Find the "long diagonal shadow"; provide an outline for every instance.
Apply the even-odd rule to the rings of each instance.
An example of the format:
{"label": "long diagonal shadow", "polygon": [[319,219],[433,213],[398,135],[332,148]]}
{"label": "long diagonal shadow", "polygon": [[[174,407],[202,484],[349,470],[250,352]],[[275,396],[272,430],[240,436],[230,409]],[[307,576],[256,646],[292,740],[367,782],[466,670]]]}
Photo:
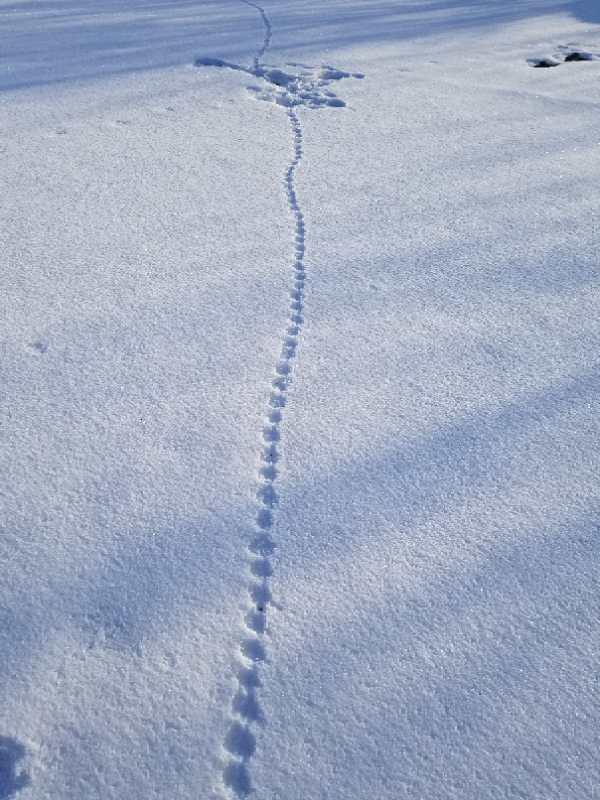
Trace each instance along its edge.
{"label": "long diagonal shadow", "polygon": [[[91,13],[75,0],[54,0],[43,4],[13,2],[2,6],[6,16],[3,56],[11,67],[0,79],[0,91],[135,73],[190,63],[198,49],[211,49],[224,57],[240,59],[248,52],[249,26],[255,31],[255,18],[235,4],[214,0],[175,0],[171,3],[134,1],[127,4],[127,9],[112,0],[96,0]],[[445,31],[458,31],[501,24],[559,11],[570,11],[583,21],[598,22],[600,13],[595,0],[583,0],[574,4],[566,0],[533,0],[527,4],[517,0],[489,0],[485,3],[466,0],[431,0],[427,3],[356,0],[333,0],[327,4],[282,2],[270,12],[277,15],[278,39],[286,42],[288,49],[304,56],[337,48],[402,41],[414,37],[436,36]]]}
{"label": "long diagonal shadow", "polygon": [[[335,735],[328,736],[326,708],[340,709],[335,723],[345,729],[345,751],[360,754],[361,772],[370,772],[375,785],[382,775],[387,775],[387,787],[396,785],[395,797],[430,796],[442,797],[449,780],[459,782],[468,800],[486,796],[492,786],[504,786],[508,770],[517,798],[528,787],[551,782],[560,797],[585,797],[600,778],[600,769],[594,747],[598,721],[595,653],[600,639],[600,603],[595,589],[600,561],[600,509],[550,522],[547,527],[511,532],[510,543],[499,544],[468,566],[449,563],[407,590],[400,580],[374,599],[359,597],[361,613],[353,613],[337,592],[331,606],[334,614],[302,630],[302,636],[277,654],[278,708],[265,708],[281,727],[287,698],[307,697],[303,677],[308,670],[320,692],[318,706],[312,703],[300,728],[305,733],[311,717],[320,728],[322,757],[334,760]],[[301,586],[308,596],[322,599],[317,582],[323,578],[317,572]],[[416,783],[408,793],[397,778],[401,775],[413,775]],[[360,728],[352,730],[353,712],[360,716]],[[549,751],[562,754],[554,762],[548,760]],[[386,675],[385,682],[371,678]],[[418,769],[426,761],[428,770]]]}
{"label": "long diagonal shadow", "polygon": [[[402,507],[396,511],[398,518],[413,526],[455,501],[461,502],[461,487],[477,488],[485,485],[496,458],[502,458],[502,448],[495,449],[497,445],[533,424],[544,420],[548,422],[578,402],[597,402],[600,395],[600,373],[594,369],[575,378],[568,378],[544,391],[531,393],[500,408],[477,411],[400,447],[382,451],[368,458],[342,466],[333,474],[319,474],[299,486],[282,486],[281,494],[299,508],[312,508],[310,500],[326,486],[328,496],[333,500],[358,481],[362,486],[363,476],[385,469],[389,475],[396,476],[402,489]],[[134,651],[159,618],[167,624],[178,596],[185,593],[197,578],[197,562],[202,559],[192,533],[203,523],[179,520],[190,529],[189,548],[180,553],[180,540],[174,541],[171,527],[143,539],[145,547],[140,547],[140,536],[132,537],[131,544],[124,540],[118,557],[87,578],[85,590],[70,583],[68,574],[64,576],[65,586],[61,592],[61,605],[78,611],[78,618],[92,617],[102,609],[110,609],[120,621],[115,630],[116,642]],[[22,644],[20,659],[15,662],[13,655],[3,671],[28,668],[45,646],[31,632],[30,620],[15,607],[4,609],[6,622],[13,638]],[[311,538],[310,547],[315,569],[319,570],[327,542]],[[170,571],[171,580],[164,585],[165,554],[176,568],[178,559],[187,566],[181,574]],[[51,604],[55,586],[46,590],[47,596],[37,597],[40,608]],[[138,587],[132,579],[136,574],[142,577],[142,584]],[[253,506],[249,502],[248,509],[235,516],[249,515]],[[482,463],[489,468],[482,473]]]}
{"label": "long diagonal shadow", "polygon": [[568,4],[567,9],[568,10],[581,21],[600,24],[600,4],[595,0],[579,0]]}
{"label": "long diagonal shadow", "polygon": [[[336,725],[344,728],[347,751],[360,754],[361,771],[377,765],[374,783],[383,772],[393,782],[402,773],[416,776],[411,794],[397,785],[397,797],[442,796],[449,776],[460,782],[469,800],[505,783],[508,763],[518,791],[531,784],[531,770],[565,789],[563,797],[584,797],[597,782],[600,772],[591,744],[595,739],[599,713],[588,704],[597,680],[594,658],[600,634],[600,608],[596,588],[600,563],[600,491],[589,491],[594,464],[579,447],[588,440],[591,452],[598,437],[600,369],[595,368],[495,409],[475,411],[457,422],[360,465],[348,463],[334,478],[304,487],[306,499],[283,492],[282,504],[302,511],[288,525],[287,534],[296,551],[310,552],[310,559],[291,569],[289,598],[310,598],[324,613],[299,615],[291,637],[282,622],[282,646],[277,649],[269,687],[278,681],[277,704],[264,709],[281,731],[286,701],[307,696],[306,673],[319,691],[318,703],[298,712],[303,734],[313,718],[318,726],[324,759],[334,759],[335,736],[331,735],[323,708],[337,708]],[[575,439],[574,486],[567,485],[553,506],[542,509],[534,491],[524,522],[510,511],[513,462],[505,453],[522,437],[530,443],[533,429],[550,444],[562,421]],[[379,557],[376,532],[371,536],[371,548],[361,546],[360,537],[371,518],[375,529],[379,518],[392,521],[398,540],[393,546],[388,531]],[[372,498],[365,493],[364,475],[377,475],[385,466],[392,485],[388,488],[375,487]],[[547,752],[578,753],[569,765],[547,764]],[[588,479],[579,496],[564,504],[577,481],[578,464]],[[466,532],[460,531],[466,508],[482,513]],[[352,521],[335,533],[323,522],[325,507],[330,521],[338,518]],[[358,495],[361,505],[356,521],[342,505]],[[563,429],[554,459],[560,468],[566,439]],[[515,510],[521,510],[523,497],[514,498]],[[343,588],[331,577],[344,575]],[[360,718],[360,729],[353,731],[354,717]],[[536,476],[525,475],[535,488]]]}

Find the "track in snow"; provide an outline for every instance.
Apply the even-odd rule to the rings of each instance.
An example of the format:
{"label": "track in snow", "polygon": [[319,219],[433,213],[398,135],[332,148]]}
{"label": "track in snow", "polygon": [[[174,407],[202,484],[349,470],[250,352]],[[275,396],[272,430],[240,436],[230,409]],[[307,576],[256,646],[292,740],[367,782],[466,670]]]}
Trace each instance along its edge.
{"label": "track in snow", "polygon": [[290,123],[293,149],[292,158],[283,178],[289,208],[294,220],[294,252],[288,317],[279,356],[272,377],[261,442],[257,478],[257,505],[253,537],[248,547],[250,581],[245,619],[246,635],[240,646],[240,661],[237,674],[237,685],[231,708],[232,718],[223,743],[226,756],[222,777],[225,791],[237,798],[242,798],[253,792],[249,764],[257,746],[253,727],[265,722],[257,693],[261,685],[258,665],[267,659],[266,638],[268,608],[273,604],[270,586],[272,571],[271,557],[277,547],[273,536],[274,514],[278,501],[277,485],[278,465],[281,455],[282,422],[304,320],[305,258],[305,221],[295,190],[295,175],[303,154],[303,132],[296,108],[342,107],[346,104],[331,91],[330,84],[343,78],[362,78],[363,74],[346,72],[327,65],[312,67],[302,64],[287,64],[291,71],[263,64],[262,59],[269,47],[272,36],[272,26],[264,8],[250,0],[240,1],[260,12],[265,30],[264,41],[254,58],[252,67],[246,67],[211,57],[201,57],[195,61],[196,66],[226,67],[262,80],[264,85],[246,87],[258,98],[284,107]]}
{"label": "track in snow", "polygon": [[254,68],[257,70],[260,66],[260,61],[268,49],[269,48],[272,36],[272,29],[270,21],[264,9],[259,5],[249,0],[240,0],[245,4],[257,10],[261,16],[265,30],[265,36],[263,44],[256,54],[253,60]]}
{"label": "track in snow", "polygon": [[241,645],[242,664],[238,672],[238,687],[232,703],[233,720],[226,735],[224,745],[229,757],[223,773],[223,783],[238,797],[245,797],[252,789],[247,763],[255,751],[255,738],[252,732],[252,725],[265,721],[257,696],[260,680],[258,664],[266,659],[265,635],[267,624],[267,612],[272,599],[269,583],[272,572],[271,557],[276,547],[272,532],[278,497],[276,488],[280,456],[281,426],[292,376],[292,365],[297,352],[303,321],[303,307],[305,279],[305,225],[294,187],[294,173],[302,157],[302,131],[297,115],[291,108],[288,112],[294,143],[294,157],[286,171],[284,180],[290,209],[295,219],[295,254],[293,264],[293,283],[290,293],[289,313],[280,355],[274,369],[266,411],[259,458],[257,499],[258,505],[254,524],[255,532],[249,547],[249,567],[252,578],[249,588],[249,600],[245,623],[248,635]]}

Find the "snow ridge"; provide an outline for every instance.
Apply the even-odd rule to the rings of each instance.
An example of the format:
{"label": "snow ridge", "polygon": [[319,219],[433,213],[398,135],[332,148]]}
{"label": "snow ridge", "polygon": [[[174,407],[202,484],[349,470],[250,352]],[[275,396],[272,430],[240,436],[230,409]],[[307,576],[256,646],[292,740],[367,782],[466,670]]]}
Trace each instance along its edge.
{"label": "snow ridge", "polygon": [[[225,787],[236,798],[245,797],[253,790],[248,765],[257,745],[252,727],[265,721],[257,696],[257,690],[260,686],[259,664],[266,659],[266,645],[267,611],[272,602],[269,580],[272,574],[271,557],[276,547],[272,532],[278,497],[276,489],[283,414],[292,377],[292,366],[297,350],[303,322],[302,316],[305,281],[305,222],[296,194],[294,182],[295,173],[302,158],[302,131],[298,115],[292,107],[286,112],[290,122],[293,145],[293,157],[283,177],[289,208],[294,220],[295,244],[292,267],[293,276],[288,317],[280,353],[271,382],[259,455],[256,498],[258,505],[254,522],[254,536],[248,548],[251,581],[248,591],[248,608],[245,618],[246,638],[241,642],[236,691],[232,703],[232,720],[223,742],[227,757],[222,776]],[[268,48],[272,33],[271,25],[263,9],[247,0],[242,1],[260,10],[265,26],[265,40],[254,60],[254,71],[261,71],[260,60]]]}

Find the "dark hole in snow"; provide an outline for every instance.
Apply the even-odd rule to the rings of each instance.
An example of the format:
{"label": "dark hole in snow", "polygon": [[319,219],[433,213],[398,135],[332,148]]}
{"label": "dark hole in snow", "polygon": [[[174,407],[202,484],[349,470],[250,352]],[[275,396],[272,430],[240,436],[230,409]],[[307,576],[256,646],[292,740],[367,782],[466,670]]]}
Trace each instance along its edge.
{"label": "dark hole in snow", "polygon": [[530,62],[532,67],[537,68],[549,68],[559,66],[559,62],[553,59],[540,59]]}
{"label": "dark hole in snow", "polygon": [[588,61],[593,60],[592,54],[584,51],[575,51],[569,54],[564,58],[565,62]]}
{"label": "dark hole in snow", "polygon": [[47,353],[48,348],[48,343],[43,340],[37,340],[30,345],[32,349],[41,354]]}

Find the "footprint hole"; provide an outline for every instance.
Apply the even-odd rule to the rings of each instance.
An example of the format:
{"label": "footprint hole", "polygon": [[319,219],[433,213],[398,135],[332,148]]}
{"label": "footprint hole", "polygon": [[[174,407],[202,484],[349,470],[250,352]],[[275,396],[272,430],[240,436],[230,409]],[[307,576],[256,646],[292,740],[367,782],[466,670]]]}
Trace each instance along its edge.
{"label": "footprint hole", "polygon": [[226,735],[224,744],[226,749],[233,755],[243,758],[248,758],[252,756],[255,750],[256,743],[255,738],[247,726],[235,721],[230,727]]}
{"label": "footprint hole", "polygon": [[256,536],[249,546],[249,550],[253,553],[263,556],[271,555],[275,550],[275,545],[271,537],[266,534],[262,534],[257,536]]}
{"label": "footprint hole", "polygon": [[267,442],[278,442],[280,439],[280,434],[278,430],[275,426],[268,426],[263,429],[263,439]]}
{"label": "footprint hole", "polygon": [[278,496],[272,484],[270,483],[260,487],[257,492],[257,499],[268,508],[266,509],[261,509],[261,511],[273,508],[278,503]]}
{"label": "footprint hole", "polygon": [[244,687],[248,690],[259,688],[262,686],[258,672],[255,666],[248,667],[242,666],[238,673],[238,680],[241,686]]}
{"label": "footprint hole", "polygon": [[261,477],[267,480],[271,481],[275,481],[277,477],[277,471],[275,467],[271,465],[267,465],[260,468],[259,473]]}
{"label": "footprint hole", "polygon": [[263,508],[258,511],[256,521],[257,527],[262,530],[266,530],[270,529],[273,525],[273,516],[271,510],[268,508]]}
{"label": "footprint hole", "polygon": [[259,604],[264,607],[270,604],[272,600],[272,596],[268,587],[264,584],[255,584],[250,587],[249,593],[252,600],[258,609]]}
{"label": "footprint hole", "polygon": [[272,444],[264,447],[261,454],[261,457],[264,462],[268,464],[273,464],[277,463],[279,459],[279,455],[277,450],[276,445]]}
{"label": "footprint hole", "polygon": [[264,717],[262,711],[253,690],[247,691],[241,688],[234,697],[232,704],[232,710],[236,713],[243,719],[249,722],[256,722],[260,723],[264,722]]}
{"label": "footprint hole", "polygon": [[266,652],[263,644],[257,639],[248,639],[242,643],[241,648],[243,655],[251,661],[256,662],[261,662],[266,660]]}
{"label": "footprint hole", "polygon": [[247,797],[252,791],[252,786],[248,770],[245,764],[235,761],[231,761],[225,768],[223,772],[223,782],[226,787],[231,790],[239,797]]}
{"label": "footprint hole", "polygon": [[286,404],[286,400],[285,396],[279,393],[271,393],[270,398],[270,405],[274,408],[283,408]]}
{"label": "footprint hole", "polygon": [[272,576],[273,572],[270,562],[267,558],[260,558],[253,561],[250,567],[252,574],[256,577],[263,578],[267,578]]}
{"label": "footprint hole", "polygon": [[247,614],[245,622],[248,629],[258,634],[264,634],[266,627],[266,615],[257,611],[252,611]]}

